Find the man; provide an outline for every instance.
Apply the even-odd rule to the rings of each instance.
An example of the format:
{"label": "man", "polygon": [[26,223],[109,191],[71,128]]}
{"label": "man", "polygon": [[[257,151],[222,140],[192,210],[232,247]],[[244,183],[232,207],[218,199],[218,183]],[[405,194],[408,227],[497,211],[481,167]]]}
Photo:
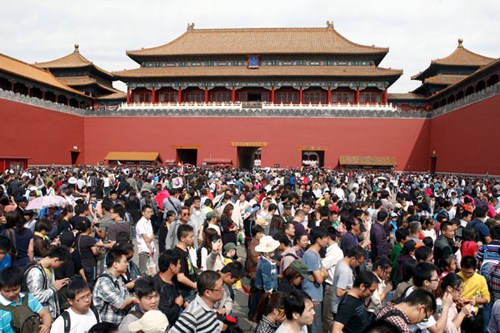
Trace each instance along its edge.
{"label": "man", "polygon": [[125,232],[130,239],[130,224],[124,220],[125,216],[125,210],[123,206],[119,204],[116,204],[110,209],[109,214],[111,223],[107,228],[106,235],[106,239],[113,243],[107,248],[111,248],[116,242],[116,238],[119,232]]}
{"label": "man", "polygon": [[361,333],[369,325],[369,318],[365,307],[364,300],[370,297],[377,288],[378,286],[378,278],[371,272],[363,271],[357,275],[353,285],[353,288],[347,292],[339,305],[332,331],[334,333],[340,333],[344,332],[349,333]]}
{"label": "man", "polygon": [[311,325],[314,319],[315,313],[314,303],[306,293],[294,289],[285,299],[284,305],[285,313],[285,319],[275,332],[276,333],[300,333],[304,332],[303,328],[307,325]]}
{"label": "man", "polygon": [[235,294],[234,296],[233,285],[236,284],[244,276],[245,272],[242,264],[236,260],[225,265],[219,272],[224,283],[223,285],[224,289],[224,297],[219,301],[214,306],[221,315],[230,315],[233,309]]}
{"label": "man", "polygon": [[53,319],[55,319],[60,313],[57,291],[58,291],[68,284],[69,279],[55,280],[55,274],[54,270],[62,266],[69,257],[69,252],[67,248],[63,247],[57,247],[50,250],[47,256],[41,259],[27,268],[25,274],[25,282],[28,290],[42,305],[48,309]]}
{"label": "man", "polygon": [[284,233],[288,239],[291,245],[292,244],[295,237],[295,228],[293,223],[286,223],[286,221],[283,225],[283,229]]}
{"label": "man", "polygon": [[198,232],[197,237],[197,239],[202,239],[203,224],[205,220],[205,216],[206,214],[202,211],[201,206],[201,200],[199,196],[194,196],[192,201],[193,201],[192,205],[190,207],[190,221],[194,224],[195,228]]}
{"label": "man", "polygon": [[327,333],[331,331],[333,323],[332,307],[333,287],[333,280],[336,266],[339,261],[343,259],[344,256],[342,251],[338,245],[339,235],[338,231],[334,227],[330,226],[327,230],[327,247],[325,256],[322,260],[323,267],[327,270],[328,276],[325,281],[323,303],[323,332]]}
{"label": "man", "polygon": [[189,248],[193,247],[194,239],[194,232],[192,226],[186,224],[178,226],[177,235],[178,242],[174,250],[179,255],[181,266],[179,273],[177,275],[177,280],[179,283],[179,288],[183,297],[186,302],[190,302],[195,298],[197,286],[196,285],[196,275],[193,264],[189,255]]}
{"label": "man", "polygon": [[310,238],[311,244],[309,248],[304,254],[302,258],[303,261],[307,266],[310,273],[310,279],[302,279],[302,290],[308,294],[314,302],[316,311],[313,323],[309,328],[309,332],[318,332],[322,330],[322,317],[323,295],[323,283],[328,276],[328,272],[322,264],[319,252],[326,247],[328,235],[326,229],[319,227],[315,227],[311,230],[311,234]]}
{"label": "man", "polygon": [[149,258],[152,258],[153,254],[155,251],[154,236],[153,229],[151,221],[151,217],[153,213],[152,207],[148,205],[144,205],[141,210],[142,215],[141,219],[137,222],[136,227],[136,239],[138,251],[139,261],[139,269],[142,275],[146,275],[147,271],[147,263]]}
{"label": "man", "polygon": [[378,288],[374,291],[369,300],[367,300],[367,310],[372,313],[376,316],[381,309],[385,306],[386,302],[387,295],[393,290],[392,285],[390,282],[392,271],[392,265],[391,261],[387,258],[382,258],[373,264],[373,271],[377,279]]}
{"label": "man", "polygon": [[[355,247],[360,245],[358,237],[362,234],[361,227],[361,222],[358,218],[349,217],[345,222],[345,224],[347,231],[342,237],[341,242],[341,248],[345,256]],[[361,246],[364,247],[370,240],[365,240]]]}
{"label": "man", "polygon": [[[303,210],[299,209],[295,212],[295,214],[292,222],[295,228],[295,235],[303,234],[307,233],[307,232],[302,223],[303,222],[305,218],[305,214]],[[285,211],[286,213],[286,208]]]}
{"label": "man", "polygon": [[167,236],[165,242],[165,249],[174,249],[178,241],[177,236],[177,230],[180,225],[188,225],[192,226],[194,233],[195,231],[194,238],[195,236],[194,243],[194,247],[197,248],[197,236],[196,227],[190,220],[190,211],[189,207],[185,207],[180,208],[178,221],[173,222],[169,227]]}
{"label": "man", "polygon": [[335,315],[337,312],[340,301],[343,296],[352,288],[354,280],[354,269],[364,262],[366,257],[366,253],[364,249],[359,246],[357,246],[350,251],[346,257],[338,262],[335,271],[332,284],[333,289],[332,306],[332,313]]}
{"label": "man", "polygon": [[476,230],[476,232],[479,236],[480,241],[487,244],[491,242],[492,240],[490,235],[490,231],[488,227],[484,222],[486,221],[487,217],[486,218],[488,207],[477,207],[474,211],[473,217],[474,216],[476,217],[472,221],[467,224],[467,228],[472,227]]}
{"label": "man", "polygon": [[93,293],[94,304],[99,313],[101,320],[113,323],[119,325],[122,320],[125,316],[130,305],[138,303],[136,297],[131,297],[125,285],[121,276],[127,272],[128,265],[127,252],[120,249],[111,249],[107,254],[105,259],[107,270],[100,275],[96,281]]}
{"label": "man", "polygon": [[92,326],[100,322],[98,311],[92,306],[92,293],[87,282],[82,278],[78,277],[70,281],[66,290],[66,294],[70,307],[61,314],[54,322],[51,328],[51,332],[54,333],[66,332],[73,333],[85,332],[89,331]]}
{"label": "man", "polygon": [[370,236],[372,252],[372,260],[376,261],[380,258],[385,258],[389,257],[389,246],[384,226],[388,219],[388,213],[384,210],[380,210],[377,214],[377,222],[373,224],[373,225],[370,231]]}
{"label": "man", "polygon": [[408,229],[400,228],[398,228],[395,233],[396,243],[393,248],[391,252],[390,259],[392,264],[393,270],[393,281],[397,282],[396,281],[396,277],[398,264],[398,259],[400,255],[402,249],[408,238],[409,234],[409,233]]}
{"label": "man", "polygon": [[398,304],[390,303],[378,313],[377,317],[377,321],[388,322],[397,328],[397,332],[406,333],[411,333],[410,325],[415,325],[429,320],[435,312],[437,307],[435,298],[431,292],[419,288],[409,295],[405,300]]}
{"label": "man", "polygon": [[[169,189],[168,191],[170,195],[166,198],[163,200],[162,204],[163,210],[165,213],[170,210],[177,212],[175,213],[179,215],[182,205],[181,201],[179,199],[180,192],[176,189]],[[166,218],[166,215],[164,215],[164,218]]]}
{"label": "man", "polygon": [[455,230],[453,226],[450,222],[444,222],[440,224],[441,235],[436,240],[434,244],[434,259],[436,264],[443,258],[454,254],[458,248],[455,246],[454,241]]}
{"label": "man", "polygon": [[145,277],[136,281],[134,289],[135,296],[137,297],[137,303],[129,312],[123,319],[119,326],[119,330],[124,333],[128,332],[132,333],[129,329],[129,324],[137,321],[143,317],[148,311],[157,310],[159,305],[160,297],[158,290],[152,277]]}
{"label": "man", "polygon": [[99,226],[97,231],[95,232],[98,234],[99,238],[103,239],[103,240],[107,238],[107,231],[108,227],[112,224],[112,221],[110,212],[113,207],[113,205],[110,199],[109,198],[105,198],[101,203],[102,217],[99,221]]}
{"label": "man", "polygon": [[177,321],[169,331],[169,333],[220,333],[223,329],[223,325],[222,321],[218,320],[216,313],[213,309],[216,302],[220,301],[224,295],[223,281],[219,273],[212,271],[203,271],[197,279],[198,294],[181,315]]}
{"label": "man", "polygon": [[[422,289],[432,293],[435,293],[439,285],[439,276],[437,267],[431,263],[425,262],[418,263],[413,272],[413,281],[414,285],[407,290],[404,296],[408,297],[413,291]],[[432,315],[427,321],[410,325],[411,332],[415,332],[419,330],[423,331],[427,330],[432,333],[443,332],[446,326],[448,315],[448,311],[453,302],[451,294],[445,294],[442,298],[442,311],[437,322]]]}
{"label": "man", "polygon": [[180,293],[177,280],[174,278],[180,271],[181,266],[179,254],[173,250],[167,250],[159,255],[158,264],[159,272],[154,276],[156,286],[160,293],[159,310],[163,312],[167,317],[170,324],[171,325],[175,324],[182,309],[184,309],[185,302],[183,297]]}

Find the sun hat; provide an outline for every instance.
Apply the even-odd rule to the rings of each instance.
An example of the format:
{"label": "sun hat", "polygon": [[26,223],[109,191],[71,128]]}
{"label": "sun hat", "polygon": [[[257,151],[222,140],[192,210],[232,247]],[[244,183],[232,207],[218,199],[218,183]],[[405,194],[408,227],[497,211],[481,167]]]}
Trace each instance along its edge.
{"label": "sun hat", "polygon": [[128,325],[128,330],[133,332],[140,331],[147,333],[165,333],[169,324],[167,317],[161,311],[157,310],[150,310],[145,313],[142,318],[136,321],[132,322]]}
{"label": "sun hat", "polygon": [[272,239],[274,238],[268,235],[264,235],[260,240],[259,245],[256,246],[255,250],[258,252],[267,253],[272,252],[279,247],[280,243],[279,241]]}

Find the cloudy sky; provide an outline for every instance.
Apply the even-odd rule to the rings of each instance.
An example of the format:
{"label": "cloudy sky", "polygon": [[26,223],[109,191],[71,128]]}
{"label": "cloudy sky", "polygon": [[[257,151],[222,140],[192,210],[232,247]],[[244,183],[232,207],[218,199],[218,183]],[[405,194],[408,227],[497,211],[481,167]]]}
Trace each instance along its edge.
{"label": "cloudy sky", "polygon": [[125,51],[164,44],[184,33],[188,22],[195,22],[195,28],[293,27],[325,27],[327,19],[333,21],[337,31],[353,42],[391,48],[380,66],[404,70],[404,75],[390,88],[390,92],[407,92],[417,87],[419,82],[410,80],[410,76],[425,69],[431,60],[449,55],[457,47],[457,38],[462,37],[466,48],[480,54],[496,58],[500,57],[500,1],[494,0],[377,0],[255,0],[249,1],[231,0],[214,0],[210,1],[194,0],[87,0],[81,1],[59,0],[15,0],[2,3],[0,15],[0,52],[27,62],[48,61],[65,55],[73,51],[73,45],[79,42],[81,53],[96,64],[110,71],[134,68],[138,65],[125,55]]}

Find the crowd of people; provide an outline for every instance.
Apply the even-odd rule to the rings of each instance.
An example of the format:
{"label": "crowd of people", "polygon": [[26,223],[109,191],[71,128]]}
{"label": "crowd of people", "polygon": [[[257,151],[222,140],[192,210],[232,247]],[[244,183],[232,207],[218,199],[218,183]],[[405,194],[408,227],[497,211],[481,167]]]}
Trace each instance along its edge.
{"label": "crowd of people", "polygon": [[106,166],[55,167],[6,170],[0,178],[0,332],[76,332],[212,333],[241,331],[235,313],[236,293],[248,294],[247,319],[253,322],[254,333],[418,332],[500,332],[500,181],[491,177],[472,177],[418,173],[382,173],[354,170],[344,172],[311,168],[300,170],[241,170],[229,168]]}

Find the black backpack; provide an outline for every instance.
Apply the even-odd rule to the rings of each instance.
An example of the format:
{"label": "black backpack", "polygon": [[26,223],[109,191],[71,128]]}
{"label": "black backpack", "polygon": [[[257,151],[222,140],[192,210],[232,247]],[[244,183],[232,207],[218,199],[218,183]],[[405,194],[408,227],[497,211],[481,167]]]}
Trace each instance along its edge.
{"label": "black backpack", "polygon": [[[71,328],[71,324],[70,315],[68,311],[63,311],[61,314],[62,319],[63,317],[64,329],[64,333],[69,333]],[[100,320],[98,312],[96,308],[92,305],[90,308],[92,311],[96,319],[97,323],[100,323]]]}

